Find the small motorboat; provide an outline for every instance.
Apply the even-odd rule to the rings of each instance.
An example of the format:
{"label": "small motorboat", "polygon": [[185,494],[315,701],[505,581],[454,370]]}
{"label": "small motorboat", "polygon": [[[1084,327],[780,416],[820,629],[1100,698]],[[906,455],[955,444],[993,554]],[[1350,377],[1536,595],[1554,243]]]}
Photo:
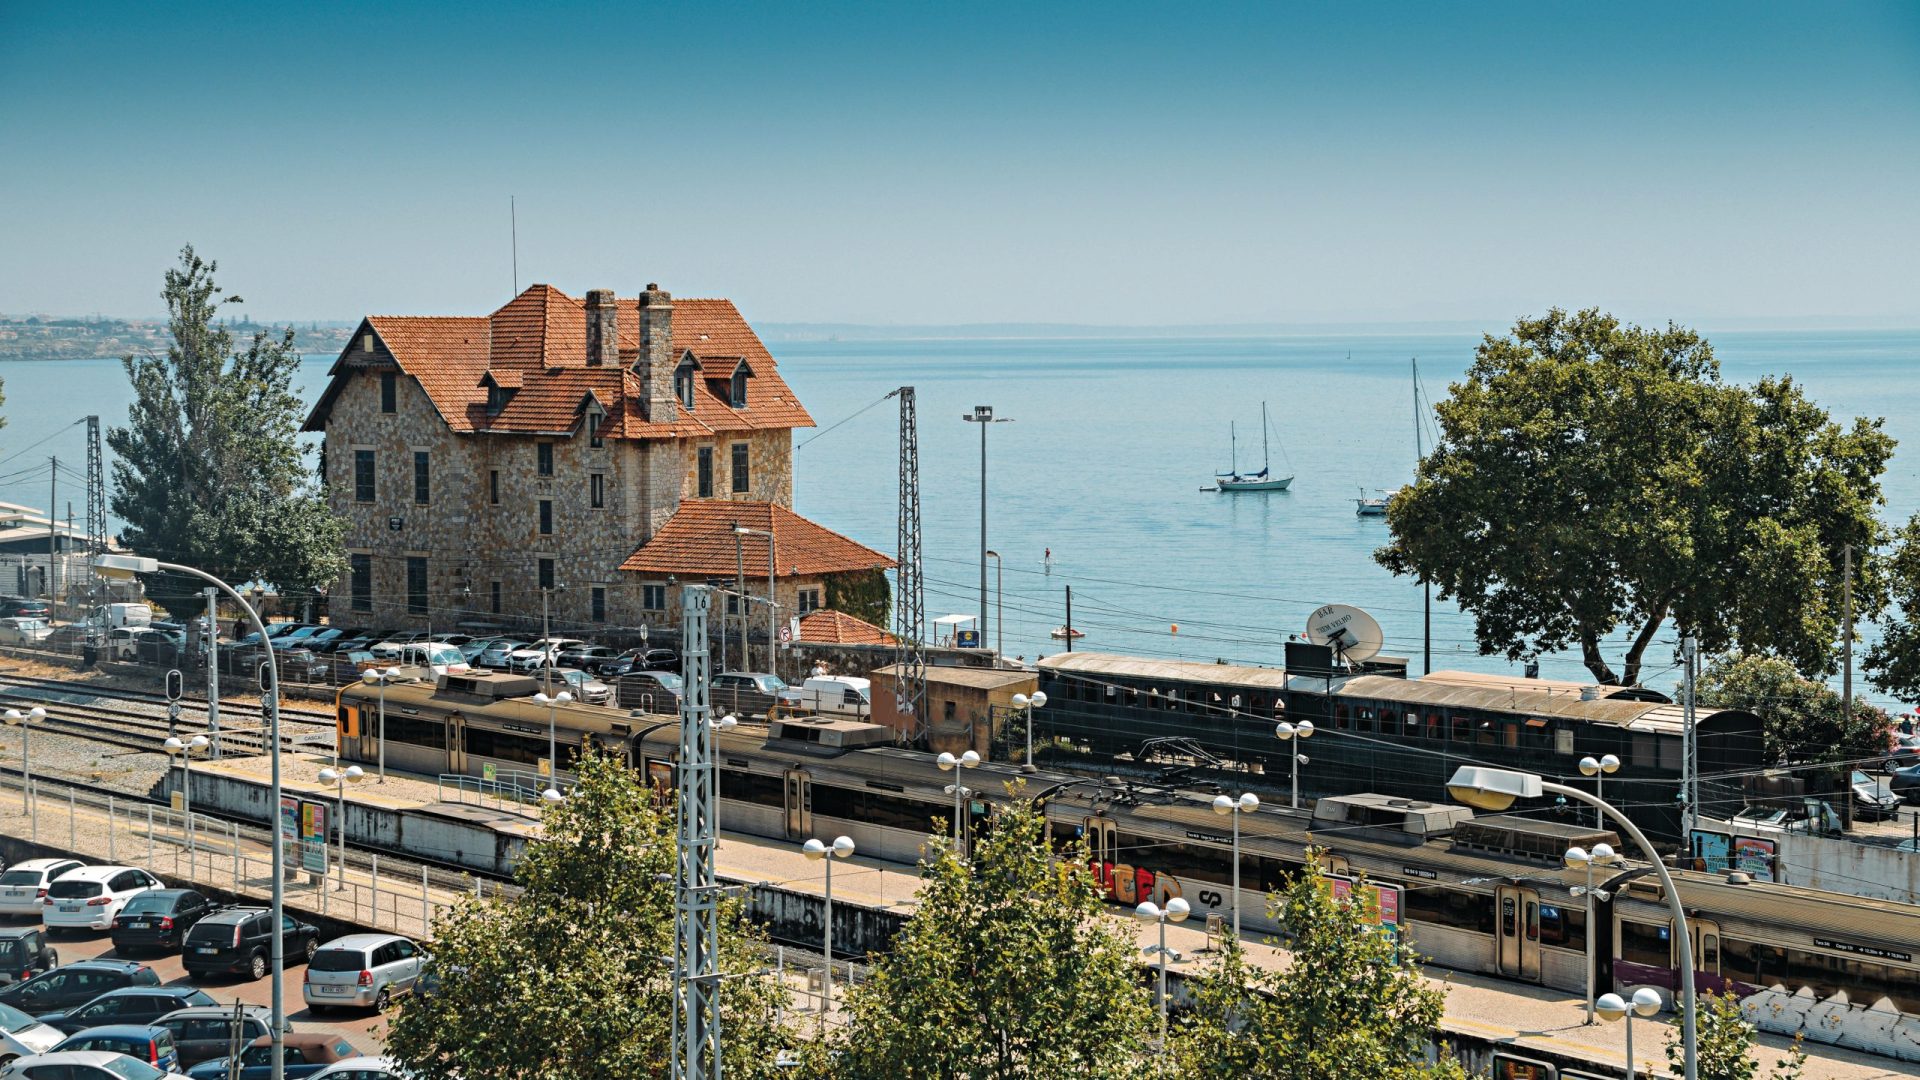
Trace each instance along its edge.
{"label": "small motorboat", "polygon": [[1085,632],[1065,625],[1054,628],[1050,633],[1050,637],[1057,640],[1079,639],[1085,637]]}

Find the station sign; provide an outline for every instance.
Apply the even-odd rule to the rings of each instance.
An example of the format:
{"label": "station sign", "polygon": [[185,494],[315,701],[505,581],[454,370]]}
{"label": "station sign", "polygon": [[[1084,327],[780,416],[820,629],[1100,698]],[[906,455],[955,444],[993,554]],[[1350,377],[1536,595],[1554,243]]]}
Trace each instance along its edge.
{"label": "station sign", "polygon": [[956,631],[956,648],[980,648],[980,632],[976,629],[965,629]]}

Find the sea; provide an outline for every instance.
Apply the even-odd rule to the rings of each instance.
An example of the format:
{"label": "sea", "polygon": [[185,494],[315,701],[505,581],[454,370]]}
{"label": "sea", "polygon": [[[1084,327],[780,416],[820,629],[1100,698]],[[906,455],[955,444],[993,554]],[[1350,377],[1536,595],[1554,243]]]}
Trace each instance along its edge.
{"label": "sea", "polygon": [[[856,340],[769,340],[781,372],[818,422],[795,436],[795,507],[800,513],[885,553],[896,547],[899,427],[897,386],[915,387],[927,617],[981,615],[981,426],[962,419],[987,404],[998,422],[986,427],[986,538],[986,619],[986,640],[1030,661],[1064,648],[1049,632],[1066,623],[1069,586],[1077,649],[1274,666],[1314,609],[1331,602],[1359,606],[1380,621],[1389,654],[1409,657],[1417,674],[1429,643],[1434,667],[1521,675],[1522,664],[1477,654],[1472,619],[1445,599],[1432,598],[1431,637],[1424,635],[1422,586],[1384,571],[1372,557],[1387,535],[1382,519],[1357,517],[1354,499],[1409,482],[1417,455],[1413,360],[1429,399],[1440,399],[1469,366],[1479,336],[1457,333],[1420,335]],[[1920,508],[1920,331],[1714,331],[1704,326],[1729,381],[1788,373],[1836,417],[1875,416],[1901,444],[1883,481],[1885,520],[1897,525]],[[84,516],[85,413],[122,425],[131,394],[117,360],[0,364],[5,400],[0,409],[0,500],[40,507],[49,503],[49,456],[60,459],[55,506]],[[1232,424],[1241,468],[1259,467],[1263,402],[1271,421],[1271,467],[1296,477],[1286,492],[1227,494],[1203,490],[1230,463]],[[1669,632],[1648,652],[1647,684],[1668,690],[1678,677]],[[1588,675],[1575,654],[1540,656],[1542,677],[1582,680]],[[331,355],[304,362],[298,388],[309,402],[324,388]],[[1890,709],[1911,707],[1874,693],[1857,677],[1856,688]]]}

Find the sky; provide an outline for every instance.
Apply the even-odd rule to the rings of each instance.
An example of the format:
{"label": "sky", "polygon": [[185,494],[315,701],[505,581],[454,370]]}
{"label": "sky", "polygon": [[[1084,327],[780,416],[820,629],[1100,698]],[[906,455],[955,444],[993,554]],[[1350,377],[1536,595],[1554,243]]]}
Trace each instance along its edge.
{"label": "sky", "polygon": [[509,298],[515,281],[509,200],[517,206],[518,283],[730,296],[758,322],[1198,324],[1490,320],[1595,304],[1636,320],[1920,322],[1920,4],[898,4],[351,4],[45,4],[0,0],[0,313],[157,315],[161,274],[185,242],[220,262],[224,282],[261,319],[353,319],[363,314],[485,313]]}

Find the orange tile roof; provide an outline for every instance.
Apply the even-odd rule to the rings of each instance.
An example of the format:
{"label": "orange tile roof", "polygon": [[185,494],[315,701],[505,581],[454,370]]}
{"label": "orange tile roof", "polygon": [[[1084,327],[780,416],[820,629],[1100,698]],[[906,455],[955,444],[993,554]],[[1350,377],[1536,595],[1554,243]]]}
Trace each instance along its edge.
{"label": "orange tile roof", "polygon": [[[731,301],[720,299],[672,300],[672,353],[674,366],[686,355],[728,358],[723,370],[706,370],[695,381],[694,408],[677,407],[675,422],[648,422],[642,414],[643,389],[630,371],[639,354],[639,299],[617,300],[619,367],[587,367],[584,302],[551,286],[535,284],[487,317],[371,316],[365,321],[407,375],[416,378],[450,428],[463,433],[491,430],[530,433],[570,432],[579,426],[585,391],[592,389],[609,415],[604,431],[614,438],[698,437],[717,433],[813,426],[813,420],[780,376],[774,359]],[[736,409],[707,385],[705,376],[727,377],[741,358],[751,367],[745,408]],[[321,430],[344,369],[337,361],[332,372],[334,381],[307,421],[306,430]],[[491,371],[497,384],[512,390],[507,406],[496,416],[488,417],[486,375]]]}
{"label": "orange tile roof", "polygon": [[811,577],[841,572],[894,567],[894,560],[778,505],[765,502],[738,502],[718,500],[683,501],[671,518],[621,564],[621,570],[659,575],[674,575],[694,578],[731,577],[742,562],[750,578],[758,567],[763,574],[768,563],[768,539],[754,534],[740,537],[740,562],[736,562],[735,525],[772,533],[776,577]]}
{"label": "orange tile roof", "polygon": [[831,609],[817,609],[799,619],[799,639],[803,642],[892,646],[897,638],[880,628],[850,615]]}

